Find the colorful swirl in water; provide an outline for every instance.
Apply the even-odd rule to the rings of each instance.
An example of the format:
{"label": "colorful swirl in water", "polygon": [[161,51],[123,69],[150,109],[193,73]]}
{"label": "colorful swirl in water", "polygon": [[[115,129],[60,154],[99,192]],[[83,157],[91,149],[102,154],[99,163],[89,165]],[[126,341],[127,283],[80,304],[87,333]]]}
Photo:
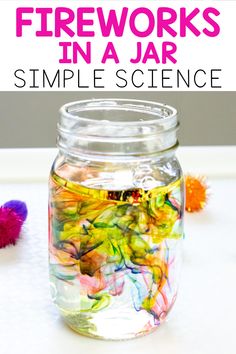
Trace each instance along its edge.
{"label": "colorful swirl in water", "polygon": [[181,219],[180,188],[182,181],[179,180],[165,187],[159,187],[149,191],[145,191],[137,189],[119,192],[89,189],[67,181],[54,174],[51,179],[51,194],[50,213],[51,221],[50,240],[51,270],[52,276],[65,282],[79,286],[81,300],[80,311],[89,312],[95,312],[108,307],[112,298],[119,296],[125,291],[130,292],[133,306],[136,311],[144,310],[152,315],[157,323],[161,316],[166,313],[171,305],[165,293],[165,288],[171,286],[169,279],[169,269],[173,260],[169,256],[168,239],[178,239],[182,237]]}

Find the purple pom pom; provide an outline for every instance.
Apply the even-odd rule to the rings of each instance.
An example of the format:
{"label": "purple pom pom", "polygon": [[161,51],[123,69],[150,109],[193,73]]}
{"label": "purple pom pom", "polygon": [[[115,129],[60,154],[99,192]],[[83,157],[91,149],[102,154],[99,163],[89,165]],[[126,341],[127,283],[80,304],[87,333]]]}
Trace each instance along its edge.
{"label": "purple pom pom", "polygon": [[27,208],[25,203],[17,200],[11,200],[3,205],[0,209],[0,248],[6,247],[6,246],[11,244],[15,245],[19,237],[21,230],[23,224],[26,219],[28,213]]}
{"label": "purple pom pom", "polygon": [[20,218],[23,222],[26,220],[28,212],[26,205],[24,202],[17,200],[11,200],[3,205],[4,208],[7,208],[15,212]]}

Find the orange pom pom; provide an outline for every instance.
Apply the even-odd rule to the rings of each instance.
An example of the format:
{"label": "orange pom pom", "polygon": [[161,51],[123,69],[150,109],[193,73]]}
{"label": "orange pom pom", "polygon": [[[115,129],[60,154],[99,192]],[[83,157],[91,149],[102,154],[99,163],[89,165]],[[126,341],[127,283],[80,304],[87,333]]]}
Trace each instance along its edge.
{"label": "orange pom pom", "polygon": [[186,176],[185,177],[185,190],[186,202],[185,207],[186,211],[190,212],[194,212],[202,210],[205,206],[208,198],[207,193],[208,186],[207,185],[205,181],[205,177],[195,177],[188,175]]}

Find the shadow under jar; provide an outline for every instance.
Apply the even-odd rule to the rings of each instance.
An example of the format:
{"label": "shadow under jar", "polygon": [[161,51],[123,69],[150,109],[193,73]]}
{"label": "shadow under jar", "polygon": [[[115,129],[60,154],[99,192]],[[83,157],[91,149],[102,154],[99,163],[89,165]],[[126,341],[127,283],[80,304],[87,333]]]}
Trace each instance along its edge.
{"label": "shadow under jar", "polygon": [[182,172],[174,151],[178,145],[176,134],[178,126],[176,110],[168,105],[146,101],[115,99],[98,99],[100,100],[80,101],[67,104],[61,108],[58,129],[58,144],[59,152],[52,167],[50,178],[49,222],[50,278],[53,299],[64,319],[71,328],[84,335],[105,339],[125,339],[140,336],[150,332],[159,326],[170,310],[176,298],[181,260],[181,246],[183,235],[184,192]]}

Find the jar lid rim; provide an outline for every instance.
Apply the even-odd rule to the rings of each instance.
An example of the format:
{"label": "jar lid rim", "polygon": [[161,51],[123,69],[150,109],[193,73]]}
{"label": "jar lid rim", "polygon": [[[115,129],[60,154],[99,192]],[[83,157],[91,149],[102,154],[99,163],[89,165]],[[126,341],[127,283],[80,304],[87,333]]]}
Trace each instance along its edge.
{"label": "jar lid rim", "polygon": [[[111,125],[115,126],[118,125],[120,126],[125,125],[133,126],[141,125],[145,124],[146,125],[162,123],[169,123],[173,120],[176,123],[178,111],[172,106],[157,102],[153,101],[145,100],[132,99],[114,98],[98,98],[100,99],[82,100],[76,101],[68,103],[64,105],[60,108],[60,114],[64,117],[73,120],[80,120],[89,123],[98,124],[105,121]],[[139,119],[130,121],[128,120],[119,120],[103,119],[89,118],[78,114],[86,112],[93,110],[116,110],[137,112],[141,113],[145,113],[151,116],[150,119]]]}

